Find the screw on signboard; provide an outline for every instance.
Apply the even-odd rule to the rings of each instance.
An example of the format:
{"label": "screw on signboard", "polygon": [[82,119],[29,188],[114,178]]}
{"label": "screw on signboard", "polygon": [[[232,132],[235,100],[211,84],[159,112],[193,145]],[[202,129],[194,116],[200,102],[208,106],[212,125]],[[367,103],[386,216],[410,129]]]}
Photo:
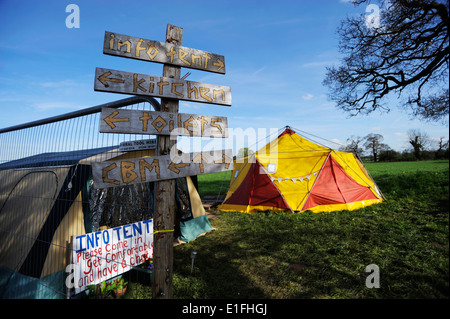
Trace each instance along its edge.
{"label": "screw on signboard", "polygon": [[192,275],[194,264],[194,260],[197,254],[198,253],[194,251],[192,252],[191,253],[191,261],[192,259],[191,268],[191,273]]}

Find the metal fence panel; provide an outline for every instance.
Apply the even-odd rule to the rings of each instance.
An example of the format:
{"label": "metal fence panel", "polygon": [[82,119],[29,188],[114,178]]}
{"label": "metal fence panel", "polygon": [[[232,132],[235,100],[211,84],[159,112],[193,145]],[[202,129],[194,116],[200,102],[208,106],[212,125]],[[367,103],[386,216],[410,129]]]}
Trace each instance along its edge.
{"label": "metal fence panel", "polygon": [[[151,98],[133,97],[59,116],[0,130],[0,298],[66,298],[67,294],[65,267],[68,263],[70,238],[97,229],[103,225],[118,225],[145,219],[152,218],[153,191],[150,184],[144,184],[107,190],[92,189],[91,164],[96,161],[102,161],[110,157],[119,155],[118,146],[121,142],[148,139],[149,135],[99,133],[100,111],[102,107],[122,107],[135,110],[159,110],[159,103]],[[108,205],[108,213],[104,212]]]}

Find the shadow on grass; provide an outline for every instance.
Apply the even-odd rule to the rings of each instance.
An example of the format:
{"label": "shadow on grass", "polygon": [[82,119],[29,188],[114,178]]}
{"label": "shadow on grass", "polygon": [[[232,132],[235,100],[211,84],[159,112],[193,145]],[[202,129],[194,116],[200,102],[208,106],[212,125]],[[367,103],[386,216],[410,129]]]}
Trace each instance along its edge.
{"label": "shadow on grass", "polygon": [[[243,239],[240,235],[239,238],[235,236],[224,239],[215,238],[214,233],[210,233],[203,238],[198,239],[194,242],[186,245],[176,247],[174,255],[174,271],[176,278],[177,289],[174,296],[176,298],[234,299],[243,298],[268,298],[261,289],[253,284],[246,275],[242,274],[239,263],[237,261],[247,257],[254,258],[254,256],[250,256],[246,250],[239,247],[238,243],[242,243]],[[191,252],[195,250],[198,253],[194,261],[194,267],[191,275]],[[210,241],[215,241],[212,246]]]}
{"label": "shadow on grass", "polygon": [[[247,214],[239,213],[216,213],[220,217],[210,222],[219,229],[190,243],[174,248],[174,298],[230,299],[235,298],[270,298],[274,299],[289,298],[307,299],[316,298],[448,298],[448,218],[449,210],[448,172],[425,172],[378,175],[376,179],[377,184],[388,199],[387,203],[372,206],[359,210],[317,214],[309,213],[294,214],[270,213]],[[382,272],[381,289],[369,289],[364,285],[368,275],[364,268],[369,264],[377,264]],[[190,255],[192,251],[198,251],[192,275]]]}
{"label": "shadow on grass", "polygon": [[[313,214],[305,215],[304,225],[292,225],[299,220],[292,215],[272,213],[265,213],[250,215],[239,213],[231,213],[225,219],[227,224],[233,226],[222,231],[213,232],[186,245],[177,247],[175,251],[174,269],[177,279],[176,298],[188,298],[225,299],[241,298],[263,299],[267,298],[276,299],[294,298],[299,299],[326,298],[333,296],[354,296],[353,291],[357,287],[364,286],[364,279],[335,265],[341,251],[338,243],[330,250],[330,228],[320,227],[324,218]],[[198,251],[193,274],[190,273],[191,262],[190,255],[192,251]],[[314,223],[315,219],[322,219],[322,222]],[[325,251],[322,247],[328,247]]]}

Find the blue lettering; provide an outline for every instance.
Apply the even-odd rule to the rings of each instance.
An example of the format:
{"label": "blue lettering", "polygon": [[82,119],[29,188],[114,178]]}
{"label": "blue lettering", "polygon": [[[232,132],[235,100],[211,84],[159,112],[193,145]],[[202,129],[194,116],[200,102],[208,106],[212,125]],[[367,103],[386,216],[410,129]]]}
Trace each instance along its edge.
{"label": "blue lettering", "polygon": [[121,240],[120,235],[120,231],[121,227],[117,227],[113,229],[113,230],[117,232],[117,236],[119,241]]}
{"label": "blue lettering", "polygon": [[97,231],[95,234],[96,243],[96,247],[99,246],[98,241],[100,236],[99,236],[101,233],[101,231]]}
{"label": "blue lettering", "polygon": [[152,219],[144,221],[143,220],[144,225],[145,223],[147,227],[146,228],[147,233],[150,233],[149,225],[152,221]]}
{"label": "blue lettering", "polygon": [[89,233],[91,234],[86,234],[87,240],[87,249],[93,248],[94,246],[94,238],[93,233]]}
{"label": "blue lettering", "polygon": [[124,234],[124,238],[130,238],[132,237],[131,233],[129,236],[127,233],[127,229],[125,229],[132,226],[130,225],[124,225],[123,228]]}
{"label": "blue lettering", "polygon": [[141,222],[138,223],[134,224],[133,225],[133,236],[136,236],[136,229],[140,235],[142,235]]}
{"label": "blue lettering", "polygon": [[[104,244],[108,244],[109,242],[109,232],[106,230],[104,230],[102,235]],[[105,236],[106,233],[106,238]]]}
{"label": "blue lettering", "polygon": [[86,235],[80,235],[82,236],[77,236],[76,239],[77,241],[79,238],[79,247],[80,249],[75,252],[77,253],[83,251],[87,250],[86,249],[85,247],[84,249],[82,244],[83,242],[82,238],[86,237]]}

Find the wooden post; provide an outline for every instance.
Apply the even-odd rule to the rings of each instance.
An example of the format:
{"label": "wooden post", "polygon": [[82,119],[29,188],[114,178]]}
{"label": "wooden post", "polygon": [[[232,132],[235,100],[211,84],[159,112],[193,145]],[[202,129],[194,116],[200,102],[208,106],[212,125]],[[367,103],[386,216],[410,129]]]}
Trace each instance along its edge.
{"label": "wooden post", "polygon": [[[174,222],[176,210],[175,193],[176,182],[173,179],[156,182],[155,193],[155,205],[154,230],[156,233],[154,239],[153,264],[154,264],[153,273],[154,277],[153,282],[153,299],[172,299],[173,261],[173,234]],[[168,23],[166,33],[166,42],[177,45],[182,45],[182,35],[183,29],[169,24]],[[176,141],[170,141],[170,136],[160,135],[157,139],[158,155],[165,155],[170,154],[171,147],[176,144]],[[179,106],[178,100],[166,99],[161,99],[161,111],[177,113]],[[163,76],[176,79],[180,78],[181,67],[164,64],[163,69]],[[158,232],[158,231],[170,230],[167,232]]]}

